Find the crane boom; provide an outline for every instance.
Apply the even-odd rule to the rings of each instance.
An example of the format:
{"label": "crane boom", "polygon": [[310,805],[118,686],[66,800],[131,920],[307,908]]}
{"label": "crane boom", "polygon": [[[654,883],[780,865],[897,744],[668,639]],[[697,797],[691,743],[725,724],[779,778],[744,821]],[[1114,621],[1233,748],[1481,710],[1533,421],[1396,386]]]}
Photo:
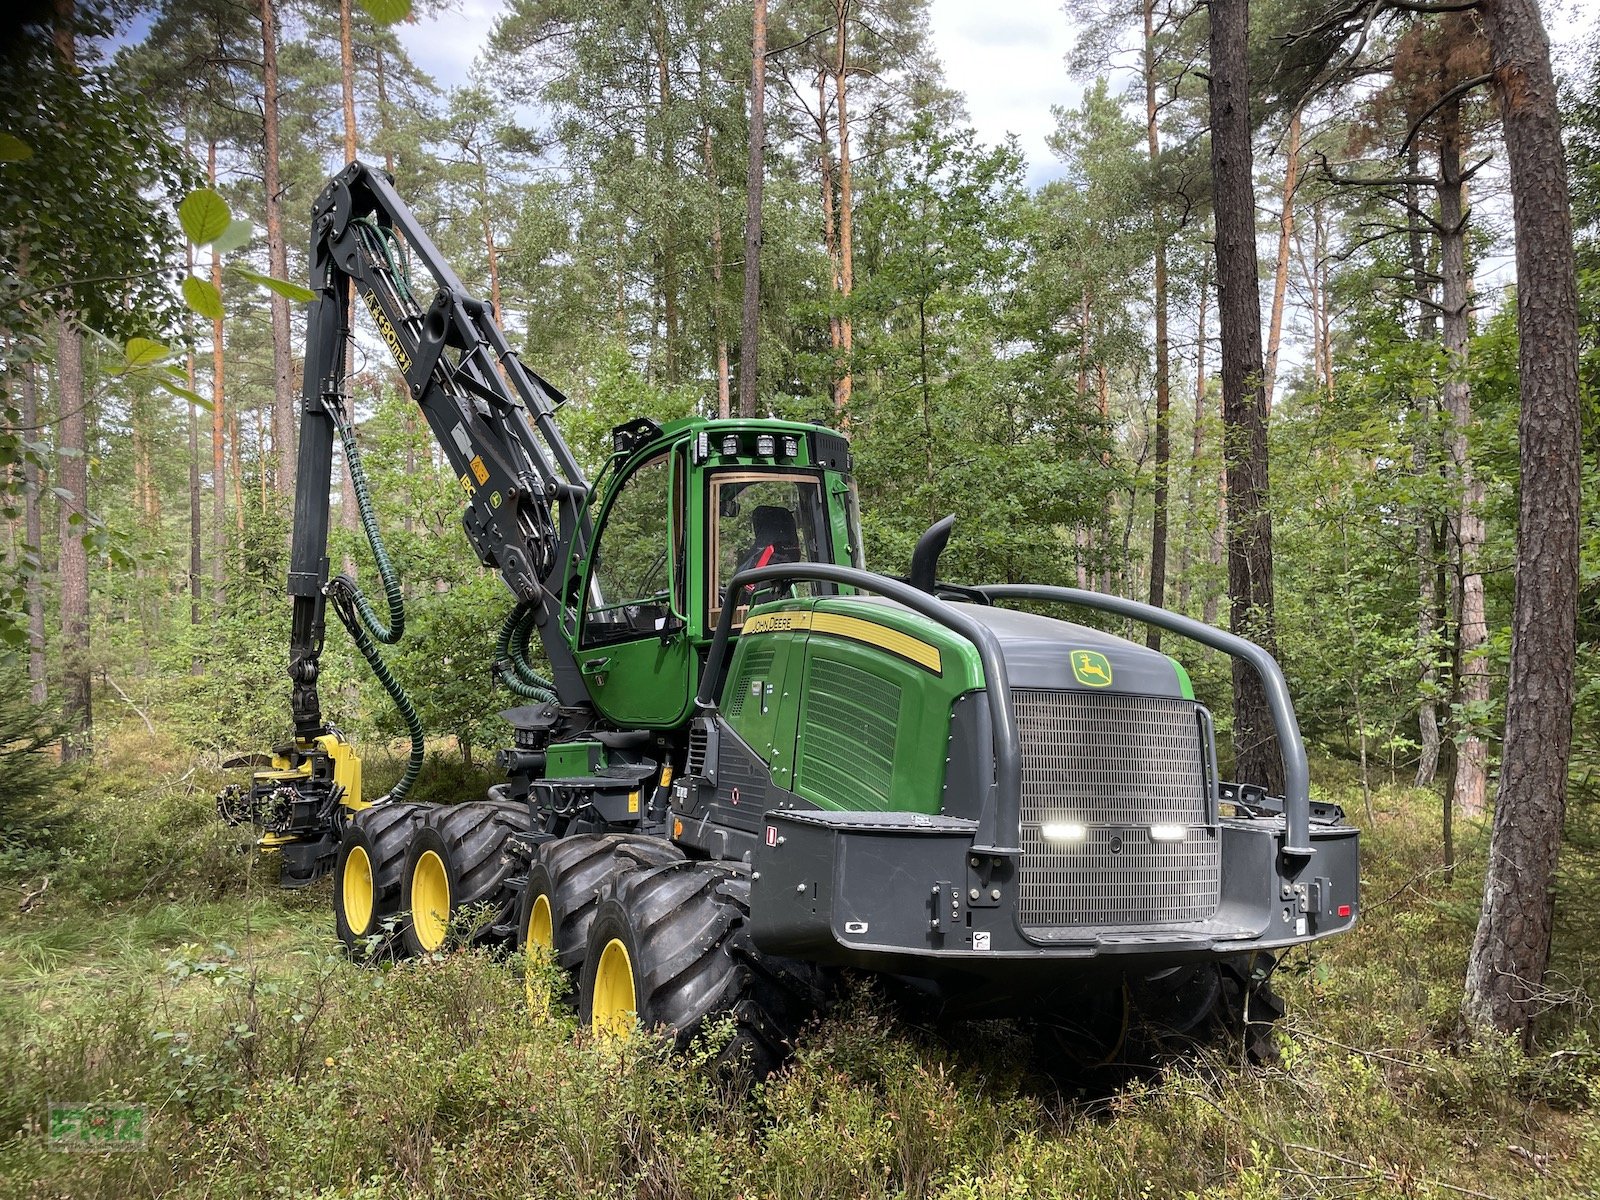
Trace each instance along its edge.
{"label": "crane boom", "polygon": [[[554,578],[574,541],[586,536],[583,513],[588,482],[554,420],[564,396],[521,362],[486,303],[471,296],[384,174],[355,161],[330,180],[314,206],[309,276],[316,296],[309,313],[289,589],[293,602],[290,666],[296,739],[307,740],[325,732],[316,686],[330,580],[327,556],[333,447],[353,417],[346,388],[353,290],[359,296],[465,493],[464,530],[483,564],[496,569],[531,616],[552,665],[556,694],[564,703],[581,703],[587,694],[560,626],[562,607]],[[433,295],[428,299],[414,291],[410,273],[419,266],[432,278]]]}

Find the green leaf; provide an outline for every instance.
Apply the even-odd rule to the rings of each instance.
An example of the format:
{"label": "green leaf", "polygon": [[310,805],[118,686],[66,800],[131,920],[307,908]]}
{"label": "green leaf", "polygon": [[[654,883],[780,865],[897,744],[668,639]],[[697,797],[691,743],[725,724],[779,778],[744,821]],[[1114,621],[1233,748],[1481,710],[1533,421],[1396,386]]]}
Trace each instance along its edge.
{"label": "green leaf", "polygon": [[240,248],[247,244],[254,235],[254,227],[248,219],[239,218],[231,221],[225,231],[213,241],[213,250],[218,253],[227,253]]}
{"label": "green leaf", "polygon": [[241,277],[250,282],[266,288],[279,295],[300,303],[309,303],[317,298],[315,292],[299,284],[269,276],[244,267],[234,268]]}
{"label": "green leaf", "polygon": [[0,162],[21,162],[32,158],[34,154],[33,148],[28,144],[12,134],[0,132]]}
{"label": "green leaf", "polygon": [[223,301],[220,291],[209,281],[190,275],[185,278],[182,284],[182,291],[186,304],[194,311],[208,320],[217,321],[223,319],[224,313]]}
{"label": "green leaf", "polygon": [[154,382],[170,393],[186,401],[207,412],[212,411],[213,406],[211,401],[188,388],[169,379],[161,376],[156,376]]}
{"label": "green leaf", "polygon": [[393,24],[409,17],[411,10],[410,0],[361,0],[361,7],[373,20],[381,25]]}
{"label": "green leaf", "polygon": [[178,206],[179,221],[184,233],[197,245],[207,245],[220,237],[228,230],[233,218],[226,200],[218,193],[209,189],[196,189],[188,194]]}
{"label": "green leaf", "polygon": [[171,351],[167,346],[147,338],[135,337],[127,342],[124,352],[126,369],[137,369],[152,365],[167,357]]}

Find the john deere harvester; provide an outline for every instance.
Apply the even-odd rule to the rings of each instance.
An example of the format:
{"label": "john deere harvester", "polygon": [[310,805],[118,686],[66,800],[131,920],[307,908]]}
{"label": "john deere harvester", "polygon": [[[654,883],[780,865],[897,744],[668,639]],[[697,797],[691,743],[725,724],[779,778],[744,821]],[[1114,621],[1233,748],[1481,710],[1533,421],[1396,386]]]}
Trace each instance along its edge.
{"label": "john deere harvester", "polygon": [[[544,948],[575,978],[582,1019],[599,1032],[645,1025],[687,1041],[712,1018],[732,1017],[735,1051],[770,1066],[813,1004],[829,967],[892,975],[949,1012],[1032,1015],[1097,1055],[1123,1043],[1260,1031],[1281,1009],[1266,980],[1282,950],[1351,928],[1357,909],[1357,835],[1337,810],[1310,803],[1306,758],[1283,677],[1272,658],[1252,643],[1178,615],[1105,594],[1021,584],[957,586],[936,577],[949,520],[925,534],[904,579],[865,568],[848,440],[830,429],[774,420],[634,420],[614,430],[614,451],[596,479],[586,480],[555,422],[563,396],[523,365],[484,304],[471,298],[383,175],[355,162],[331,180],[316,204],[290,592],[294,737],[219,802],[225,817],[258,825],[288,887],[331,875],[335,924],[352,950],[441,951],[454,934]],[[380,654],[404,629],[402,595],[374,516],[344,390],[353,296],[359,296],[461,486],[467,541],[511,590],[493,671],[521,703],[504,713],[512,744],[498,754],[506,778],[485,797],[442,806],[408,803],[424,747],[415,710]],[[1265,686],[1286,777],[1285,796],[1221,778],[1212,720],[1175,659],[1054,615],[1077,608],[1150,623],[1244,661]],[[319,660],[328,601],[412,728],[412,754],[400,782],[385,796],[364,795],[359,758],[318,703]],[[326,559],[333,446],[341,442],[385,595],[383,614]],[[535,634],[549,668],[534,666]]]}

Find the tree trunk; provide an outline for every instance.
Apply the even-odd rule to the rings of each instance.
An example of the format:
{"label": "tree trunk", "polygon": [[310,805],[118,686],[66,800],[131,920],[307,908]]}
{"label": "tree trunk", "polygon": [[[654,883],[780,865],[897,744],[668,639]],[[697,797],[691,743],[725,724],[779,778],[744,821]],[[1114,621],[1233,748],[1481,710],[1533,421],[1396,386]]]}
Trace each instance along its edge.
{"label": "tree trunk", "polygon": [[1191,583],[1191,558],[1194,522],[1198,514],[1199,469],[1203,448],[1204,401],[1206,388],[1206,356],[1208,295],[1209,279],[1203,271],[1199,281],[1199,304],[1196,325],[1196,377],[1191,456],[1187,473],[1184,527],[1184,535],[1180,549],[1178,611],[1187,612]]}
{"label": "tree trunk", "polygon": [[[25,584],[25,604],[27,613],[28,675],[30,682],[30,699],[34,705],[43,705],[47,699],[45,644],[45,622],[42,569],[28,573]],[[40,502],[42,483],[39,465],[25,455],[22,466],[24,489],[24,530],[26,543],[37,556],[42,553],[42,516]],[[40,427],[36,366],[31,360],[21,370],[22,424],[32,432]]]}
{"label": "tree trunk", "polygon": [[829,333],[834,365],[829,374],[829,389],[836,406],[838,385],[837,372],[839,364],[842,333],[837,301],[841,291],[839,248],[834,203],[835,176],[831,157],[831,138],[828,122],[829,104],[825,88],[827,72],[819,67],[817,81],[819,106],[816,120],[819,148],[819,168],[824,228],[824,242],[830,265],[830,298],[833,302],[829,317]]}
{"label": "tree trunk", "polygon": [[[352,29],[352,0],[340,0],[340,35],[341,85],[345,162],[354,161],[358,155],[358,129],[354,90],[354,71]],[[340,526],[353,534],[359,530],[353,484],[348,463],[341,449],[339,456],[341,464]],[[347,372],[356,360],[353,334],[346,344],[342,367]],[[342,558],[342,571],[354,575],[355,563],[347,552]],[[352,398],[349,417],[352,430],[355,425],[354,402]],[[345,391],[345,381],[342,377],[335,385]]]}
{"label": "tree trunk", "polygon": [[853,205],[847,88],[848,60],[847,26],[850,0],[835,0],[836,30],[836,69],[834,74],[839,148],[838,171],[839,205],[839,293],[846,310],[840,314],[840,350],[844,364],[836,394],[836,409],[842,427],[849,425],[848,409],[853,388],[853,377],[850,363],[853,353],[853,329],[848,307],[853,290]]}
{"label": "tree trunk", "polygon": [[[717,359],[718,416],[725,419],[731,414],[731,396],[724,288],[724,248],[721,217],[721,190],[716,167],[711,126],[708,119],[702,126],[703,152],[712,222],[711,270],[713,285],[711,316]],[[701,107],[705,110],[704,96]]]}
{"label": "tree trunk", "polygon": [[[1436,586],[1438,551],[1434,538],[1432,506],[1419,501],[1416,514],[1416,541],[1418,565],[1418,611],[1417,644],[1420,663],[1418,723],[1419,752],[1415,781],[1417,787],[1431,786],[1438,771],[1441,741],[1436,699],[1439,675],[1434,614],[1439,602]],[[1418,189],[1414,182],[1407,187],[1407,250],[1416,302],[1416,338],[1424,345],[1437,337]],[[1436,468],[1432,432],[1435,403],[1425,388],[1412,398],[1418,432],[1413,444],[1413,475],[1420,479],[1431,476]],[[1414,179],[1420,176],[1420,155],[1414,143],[1408,154],[1408,175]],[[1445,866],[1453,866],[1453,846],[1447,836],[1444,849]]]}
{"label": "tree trunk", "polygon": [[[678,279],[674,223],[670,217],[660,227],[661,290],[663,309],[664,354],[664,375],[668,384],[677,384],[679,376],[680,317],[678,303]],[[675,150],[669,117],[671,98],[669,60],[671,52],[666,8],[662,5],[657,12],[656,36],[657,97],[661,137],[660,162],[662,180],[675,182],[677,178]]]}
{"label": "tree trunk", "polygon": [[1575,257],[1558,103],[1546,36],[1534,0],[1485,0],[1481,10],[1497,66],[1495,83],[1509,161],[1517,256],[1520,410],[1519,429],[1520,497],[1513,627],[1502,764],[1482,911],[1468,965],[1463,1010],[1467,1023],[1530,1037],[1549,957],[1553,916],[1553,879],[1563,827],[1571,740],[1578,581],[1581,449]]}
{"label": "tree trunk", "polygon": [[1269,414],[1273,405],[1289,270],[1290,245],[1293,231],[1293,203],[1298,180],[1298,163],[1301,135],[1301,114],[1297,109],[1289,124],[1286,164],[1272,305],[1266,356],[1266,369],[1264,386]]}
{"label": "tree trunk", "polygon": [[[211,438],[213,511],[212,546],[212,578],[220,598],[225,576],[225,553],[227,542],[227,468],[225,453],[226,411],[225,396],[224,322],[219,318],[212,322],[212,393]],[[217,181],[217,143],[215,137],[208,142],[207,173],[209,187],[215,189]],[[220,256],[213,248],[211,253],[210,276],[212,285],[220,292],[222,285],[222,270]]]}
{"label": "tree trunk", "polygon": [[[1155,364],[1156,411],[1152,534],[1148,602],[1157,608],[1165,605],[1170,478],[1170,406],[1166,232],[1160,199],[1153,203],[1152,220],[1155,232],[1154,267]],[[1157,96],[1155,72],[1154,0],[1144,0],[1144,78],[1146,105],[1148,154],[1153,174],[1160,154]],[[1162,629],[1151,625],[1145,634],[1148,647],[1160,650]]]}
{"label": "tree trunk", "polygon": [[[201,470],[198,409],[191,401],[187,406],[188,413],[189,565],[190,625],[197,626],[201,623],[203,562],[203,548]],[[185,355],[186,384],[190,392],[195,392],[197,380],[196,359],[191,348]],[[198,655],[191,660],[191,674],[202,674],[204,664]],[[187,269],[192,273],[194,253],[192,243],[186,249]]]}
{"label": "tree trunk", "polygon": [[[1268,488],[1267,418],[1255,233],[1247,48],[1248,0],[1213,0],[1211,5],[1209,94],[1211,121],[1211,161],[1214,179],[1217,279],[1228,503],[1227,547],[1231,629],[1275,654],[1272,535]],[[1283,773],[1264,691],[1255,673],[1237,659],[1233,662],[1235,779],[1265,786],[1271,794],[1282,795]]]}
{"label": "tree trunk", "polygon": [[59,509],[60,626],[62,635],[63,717],[66,731],[62,743],[63,761],[88,757],[92,747],[92,726],[88,570],[87,553],[83,540],[87,533],[87,400],[84,383],[81,333],[67,316],[58,319],[57,396],[60,418],[58,483],[64,494]]}
{"label": "tree trunk", "polygon": [[740,355],[739,408],[741,416],[750,417],[756,415],[760,332],[760,259],[762,239],[762,195],[764,180],[764,148],[765,64],[767,40],[767,0],[753,0],[752,64],[744,251],[744,276]]}
{"label": "tree trunk", "polygon": [[1440,219],[1442,330],[1448,368],[1441,399],[1449,422],[1446,467],[1456,505],[1454,543],[1456,574],[1456,710],[1466,707],[1466,720],[1455,717],[1458,747],[1450,802],[1456,811],[1476,820],[1486,813],[1488,746],[1476,724],[1489,697],[1489,678],[1485,655],[1487,644],[1483,581],[1477,564],[1485,532],[1481,512],[1485,493],[1470,460],[1471,393],[1467,375],[1470,297],[1466,250],[1468,217],[1461,159],[1460,101],[1451,101],[1440,114],[1438,203]]}
{"label": "tree trunk", "polygon": [[[288,277],[287,248],[283,224],[279,134],[279,89],[275,0],[260,0],[263,53],[263,102],[265,214],[269,273],[282,280]],[[276,464],[275,480],[277,493],[285,497],[293,496],[296,464],[294,359],[289,299],[274,292],[269,295],[273,357],[273,392],[272,425]]]}

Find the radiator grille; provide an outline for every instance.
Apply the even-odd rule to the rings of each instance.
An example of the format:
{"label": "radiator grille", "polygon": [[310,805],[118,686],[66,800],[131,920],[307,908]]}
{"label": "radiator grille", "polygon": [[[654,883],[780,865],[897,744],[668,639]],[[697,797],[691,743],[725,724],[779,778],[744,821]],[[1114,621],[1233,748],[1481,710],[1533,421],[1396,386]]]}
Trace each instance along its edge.
{"label": "radiator grille", "polygon": [[[1176,923],[1208,919],[1216,910],[1220,880],[1220,842],[1210,822],[1207,778],[1196,706],[1192,701],[1086,692],[1015,689],[1013,697],[1022,750],[1022,816],[1021,917],[1026,927]],[[1079,841],[1044,840],[1040,828],[1051,822],[1084,826],[1085,836]],[[1149,829],[1158,823],[1186,826],[1184,841],[1154,842]]]}
{"label": "radiator grille", "polygon": [[898,685],[850,665],[819,657],[812,661],[800,714],[796,769],[797,785],[805,787],[841,807],[886,811],[890,806],[901,695]]}

